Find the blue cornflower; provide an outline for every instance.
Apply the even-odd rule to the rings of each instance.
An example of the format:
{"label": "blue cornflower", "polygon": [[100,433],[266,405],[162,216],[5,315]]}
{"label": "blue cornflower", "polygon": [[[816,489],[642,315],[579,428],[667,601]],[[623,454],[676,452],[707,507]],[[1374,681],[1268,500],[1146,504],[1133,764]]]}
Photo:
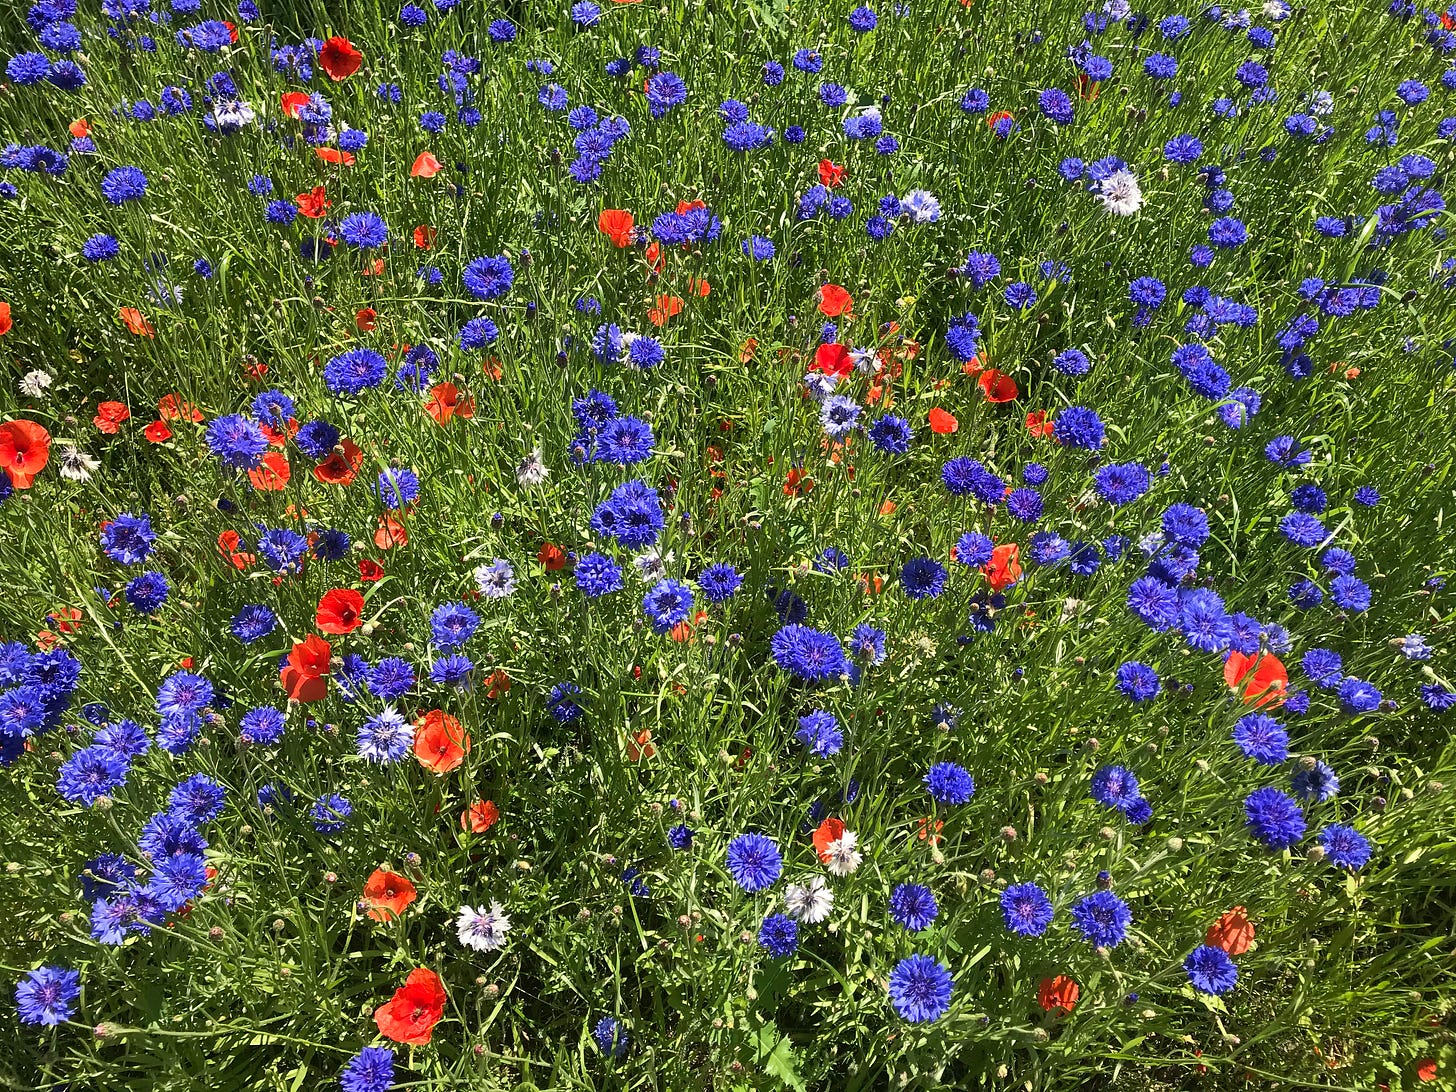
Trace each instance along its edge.
{"label": "blue cornflower", "polygon": [[794,953],[798,945],[798,923],[784,914],[775,913],[766,917],[762,923],[758,935],[758,943],[774,958],[784,958]]}
{"label": "blue cornflower", "polygon": [[999,903],[1006,929],[1020,936],[1036,937],[1044,934],[1053,919],[1054,913],[1052,904],[1044,890],[1034,883],[1010,884],[1001,894]]}
{"label": "blue cornflower", "polygon": [[884,662],[886,654],[886,635],[884,631],[866,623],[860,623],[851,633],[847,642],[852,656],[871,665],[878,665]]}
{"label": "blue cornflower", "polygon": [[1138,781],[1132,771],[1117,765],[1109,765],[1101,768],[1095,772],[1091,779],[1089,790],[1093,799],[1105,806],[1124,811],[1134,802],[1141,798]]}
{"label": "blue cornflower", "polygon": [[1307,801],[1324,802],[1339,794],[1340,780],[1331,767],[1321,761],[1315,760],[1310,767],[1300,769],[1291,776],[1291,790],[1302,800]]}
{"label": "blue cornflower", "polygon": [[1282,534],[1294,545],[1306,548],[1315,548],[1328,539],[1329,532],[1322,522],[1315,516],[1303,511],[1295,511],[1286,515],[1280,520],[1279,527]]}
{"label": "blue cornflower", "polygon": [[839,727],[837,719],[832,713],[822,710],[815,710],[799,718],[799,727],[794,737],[807,748],[814,757],[823,758],[829,757],[839,753],[843,744],[843,734]]}
{"label": "blue cornflower", "polygon": [[1362,581],[1352,575],[1339,575],[1331,582],[1330,593],[1334,603],[1343,610],[1360,613],[1369,609],[1372,600],[1370,588]]}
{"label": "blue cornflower", "polygon": [[75,1011],[75,1002],[80,996],[80,975],[78,971],[52,966],[42,966],[26,975],[17,986],[15,996],[20,1022],[31,1025],[55,1026],[69,1020]]}
{"label": "blue cornflower", "polygon": [[323,372],[325,383],[333,394],[357,394],[363,390],[378,386],[387,376],[387,364],[383,355],[371,348],[356,347],[334,357],[326,364]]}
{"label": "blue cornflower", "polygon": [[1244,755],[1262,765],[1273,766],[1285,761],[1289,754],[1289,734],[1278,721],[1264,713],[1254,712],[1241,717],[1234,725],[1232,738]]}
{"label": "blue cornflower", "polygon": [[1368,840],[1351,826],[1331,822],[1319,832],[1318,839],[1324,851],[1326,860],[1335,868],[1356,871],[1362,868],[1369,860],[1372,854],[1372,848]]}
{"label": "blue cornflower", "polygon": [[1224,949],[1208,945],[1200,945],[1185,958],[1184,967],[1191,985],[1200,992],[1213,995],[1220,995],[1233,989],[1238,977],[1237,967]]}
{"label": "blue cornflower", "polygon": [[242,715],[239,722],[239,736],[245,742],[262,746],[272,746],[282,738],[285,728],[285,714],[274,708],[265,706],[251,709]]}
{"label": "blue cornflower", "polygon": [[396,657],[385,657],[371,670],[368,681],[368,688],[373,694],[386,701],[401,698],[415,688],[416,676],[413,666],[403,659]]}
{"label": "blue cornflower", "polygon": [[349,213],[339,223],[339,235],[347,244],[362,249],[371,249],[381,247],[388,241],[388,231],[385,222],[377,214],[368,211]]}
{"label": "blue cornflower", "polygon": [[645,95],[653,117],[662,117],[672,108],[686,103],[687,89],[682,79],[671,71],[663,71],[655,74],[646,81]]}
{"label": "blue cornflower", "polygon": [[776,663],[781,669],[789,671],[805,681],[817,682],[835,679],[850,672],[851,666],[837,637],[798,623],[791,623],[778,630],[771,640],[771,649]]}
{"label": "blue cornflower", "polygon": [[430,623],[432,641],[440,649],[454,649],[463,646],[473,635],[480,623],[480,616],[462,603],[446,603],[436,608],[431,614]]}
{"label": "blue cornflower", "polygon": [[723,603],[732,597],[742,585],[743,578],[730,563],[717,563],[701,571],[697,581],[699,587],[708,601],[714,603]]}
{"label": "blue cornflower", "polygon": [[1380,691],[1369,683],[1352,676],[1344,679],[1336,690],[1342,708],[1349,713],[1368,713],[1377,710],[1382,699]]}
{"label": "blue cornflower", "polygon": [[229,629],[238,640],[244,644],[250,644],[271,633],[277,625],[277,616],[270,608],[259,604],[248,604],[229,620]]}
{"label": "blue cornflower", "polygon": [[665,579],[654,585],[644,596],[642,607],[655,633],[665,633],[688,618],[693,604],[692,590],[684,584],[672,579]]}
{"label": "blue cornflower", "polygon": [[210,450],[225,466],[236,469],[250,470],[260,466],[268,442],[257,423],[236,413],[217,417],[207,425],[204,438]]}
{"label": "blue cornflower", "polygon": [[265,530],[258,540],[258,551],[268,568],[277,573],[297,573],[302,571],[303,563],[308,550],[308,541],[304,536],[290,528],[276,528]]}
{"label": "blue cornflower", "polygon": [[165,604],[170,592],[170,584],[160,572],[145,572],[128,582],[124,590],[125,597],[134,610],[141,614],[151,614]]}
{"label": "blue cornflower", "polygon": [[1099,495],[1111,504],[1118,505],[1130,503],[1140,498],[1149,489],[1151,480],[1146,468],[1137,463],[1115,464],[1102,465],[1093,475],[1094,485]]}
{"label": "blue cornflower", "polygon": [[952,762],[942,762],[932,765],[922,780],[933,799],[942,804],[953,805],[964,804],[971,799],[975,791],[975,784],[972,775],[964,768]]}
{"label": "blue cornflower", "polygon": [[907,454],[913,433],[909,422],[898,416],[886,415],[878,418],[867,428],[867,435],[876,448],[883,452],[891,454]]}
{"label": "blue cornflower", "polygon": [[1303,838],[1306,827],[1303,813],[1295,801],[1279,790],[1271,787],[1262,787],[1251,792],[1244,801],[1247,828],[1256,839],[1272,850],[1291,848]]}
{"label": "blue cornflower", "polygon": [[357,752],[367,760],[382,763],[391,763],[400,760],[411,750],[415,733],[414,727],[400,714],[391,707],[386,707],[358,728],[356,743]]}
{"label": "blue cornflower", "polygon": [[97,263],[113,259],[120,254],[120,246],[118,241],[114,236],[107,234],[94,234],[83,243],[81,250],[82,256],[90,262]]}
{"label": "blue cornflower", "polygon": [[379,474],[376,485],[376,492],[386,509],[395,510],[407,508],[418,500],[420,485],[418,477],[411,469],[401,467],[388,469]]}
{"label": "blue cornflower", "polygon": [[191,900],[200,894],[208,882],[206,860],[202,855],[194,853],[183,853],[168,857],[158,863],[153,874],[144,888],[145,895],[154,901],[161,910],[171,912],[179,911]]}
{"label": "blue cornflower", "polygon": [[514,284],[514,270],[510,261],[505,255],[476,257],[466,266],[462,274],[462,282],[473,297],[483,300],[496,299],[506,294]]}
{"label": "blue cornflower", "polygon": [[1083,938],[1099,947],[1115,947],[1124,940],[1132,920],[1129,906],[1110,890],[1100,890],[1082,898],[1071,907],[1071,914],[1074,926]]}
{"label": "blue cornflower", "polygon": [[350,1060],[341,1074],[339,1081],[342,1092],[385,1092],[395,1086],[394,1053],[390,1048],[369,1046],[364,1048]]}
{"label": "blue cornflower", "polygon": [[101,796],[109,796],[117,789],[123,786],[130,769],[130,763],[126,756],[104,745],[92,745],[76,752],[60,768],[57,781],[57,790],[65,800],[91,807]]}
{"label": "blue cornflower", "polygon": [[613,1060],[619,1060],[626,1055],[628,1047],[628,1036],[626,1030],[618,1020],[610,1016],[604,1017],[595,1024],[592,1031],[593,1040],[603,1055]]}
{"label": "blue cornflower", "polygon": [[1180,606],[1179,626],[1190,646],[1206,652],[1218,652],[1229,648],[1233,634],[1232,620],[1225,610],[1222,599],[1211,590],[1200,588],[1184,593]]}
{"label": "blue cornflower", "polygon": [[122,565],[140,565],[147,560],[157,536],[151,527],[149,518],[145,513],[139,516],[123,513],[103,528],[100,537],[101,547],[108,557]]}
{"label": "blue cornflower", "polygon": [[1180,603],[1177,589],[1152,576],[1145,576],[1134,582],[1128,591],[1127,606],[1149,627],[1161,633],[1177,625],[1180,615]]}
{"label": "blue cornflower", "polygon": [[1084,407],[1073,406],[1063,411],[1055,418],[1055,436],[1065,446],[1097,451],[1103,445],[1105,438],[1105,428],[1095,411]]}
{"label": "blue cornflower", "polygon": [[923,885],[901,883],[894,888],[889,901],[890,916],[899,924],[911,932],[919,932],[929,927],[938,915],[938,905],[930,888]]}
{"label": "blue cornflower", "polygon": [[726,857],[726,867],[734,881],[746,892],[753,893],[768,887],[778,879],[782,871],[782,857],[776,844],[769,838],[761,834],[751,832],[736,836],[729,844]]}
{"label": "blue cornflower", "polygon": [[143,196],[147,192],[148,180],[142,169],[132,166],[120,166],[109,171],[100,184],[102,195],[111,205],[120,205]]}
{"label": "blue cornflower", "polygon": [[1116,673],[1118,690],[1134,702],[1145,702],[1157,696],[1161,690],[1161,683],[1154,669],[1140,662],[1130,661],[1120,665]]}
{"label": "blue cornflower", "polygon": [[957,563],[976,568],[986,565],[992,558],[994,552],[995,544],[991,538],[978,532],[965,532],[958,538],[955,550],[955,559]]}
{"label": "blue cornflower", "polygon": [[934,598],[940,595],[944,588],[947,576],[944,566],[929,558],[915,558],[904,564],[900,574],[900,582],[906,596],[912,599]]}
{"label": "blue cornflower", "polygon": [[593,552],[585,555],[577,561],[574,572],[575,581],[579,589],[589,598],[595,598],[620,590],[624,585],[622,569],[611,558],[600,553]]}
{"label": "blue cornflower", "polygon": [[318,798],[309,810],[308,815],[315,830],[321,833],[336,833],[342,830],[352,812],[352,805],[347,799],[337,793],[329,793]]}
{"label": "blue cornflower", "polygon": [[888,984],[888,992],[892,1003],[901,1017],[914,1023],[936,1020],[949,1010],[953,988],[953,981],[950,971],[931,956],[916,954],[900,961],[891,973]]}

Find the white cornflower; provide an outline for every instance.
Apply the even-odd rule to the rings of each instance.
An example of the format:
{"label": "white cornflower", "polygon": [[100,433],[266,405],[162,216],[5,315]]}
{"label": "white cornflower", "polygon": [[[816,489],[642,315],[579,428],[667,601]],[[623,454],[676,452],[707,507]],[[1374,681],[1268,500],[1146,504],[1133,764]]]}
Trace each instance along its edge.
{"label": "white cornflower", "polygon": [[100,467],[100,461],[73,445],[65,445],[58,448],[56,453],[59,466],[59,473],[63,478],[78,482],[86,482],[90,480],[92,473]]}
{"label": "white cornflower", "polygon": [[837,386],[839,381],[837,377],[828,373],[816,372],[807,373],[804,379],[804,386],[809,397],[816,402],[822,404],[833,392]]}
{"label": "white cornflower", "polygon": [[878,354],[875,350],[863,348],[850,349],[849,356],[857,374],[868,376],[876,374],[881,370],[882,364]]}
{"label": "white cornflower", "polygon": [[515,589],[514,571],[509,562],[496,557],[491,563],[479,565],[473,573],[481,594],[487,598],[502,599],[510,596]]}
{"label": "white cornflower", "polygon": [[46,391],[53,382],[53,377],[42,369],[35,369],[26,373],[19,382],[20,393],[31,398],[40,398],[45,396]]}
{"label": "white cornflower", "polygon": [[909,191],[901,201],[901,209],[915,223],[937,222],[941,214],[940,202],[928,191],[921,189]]}
{"label": "white cornflower", "polygon": [[476,907],[462,906],[457,921],[458,936],[461,944],[478,951],[491,951],[500,949],[504,946],[511,924],[500,901],[492,901],[488,908],[484,906]]}
{"label": "white cornflower", "polygon": [[834,898],[833,892],[829,890],[823,877],[813,876],[806,884],[788,884],[784,895],[787,915],[794,920],[808,924],[817,924],[825,920],[832,909]]}
{"label": "white cornflower", "polygon": [[856,849],[857,835],[850,831],[845,831],[839,838],[829,843],[825,848],[826,863],[830,871],[837,876],[846,876],[857,870],[863,860],[863,855]]}
{"label": "white cornflower", "polygon": [[661,555],[653,548],[633,558],[633,564],[639,576],[645,581],[651,584],[655,584],[667,576],[667,566],[673,560],[673,555],[670,550],[666,556]]}
{"label": "white cornflower", "polygon": [[533,449],[518,465],[516,469],[516,477],[518,482],[522,487],[529,488],[539,486],[545,482],[549,474],[549,468],[545,465],[540,449]]}
{"label": "white cornflower", "polygon": [[1120,216],[1129,216],[1139,211],[1143,203],[1143,196],[1136,177],[1127,169],[1120,169],[1112,174],[1100,184],[1099,195],[1107,211]]}

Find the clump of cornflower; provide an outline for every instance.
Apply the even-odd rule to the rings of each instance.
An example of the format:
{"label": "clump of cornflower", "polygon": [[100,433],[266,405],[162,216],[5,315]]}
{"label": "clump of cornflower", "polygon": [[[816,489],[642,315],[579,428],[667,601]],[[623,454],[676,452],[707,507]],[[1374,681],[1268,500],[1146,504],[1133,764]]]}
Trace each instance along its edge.
{"label": "clump of cornflower", "polygon": [[799,718],[799,727],[794,737],[807,748],[814,757],[823,758],[829,757],[839,753],[843,744],[843,733],[840,728],[837,719],[833,714],[823,710],[815,710]]}

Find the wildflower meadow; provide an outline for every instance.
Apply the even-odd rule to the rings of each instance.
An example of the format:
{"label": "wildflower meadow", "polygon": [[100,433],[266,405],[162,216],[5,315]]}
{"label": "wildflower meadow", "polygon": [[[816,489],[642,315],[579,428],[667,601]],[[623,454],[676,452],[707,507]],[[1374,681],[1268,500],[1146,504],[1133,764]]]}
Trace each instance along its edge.
{"label": "wildflower meadow", "polygon": [[1456,138],[1456,14],[1392,0],[1225,7],[1166,0],[829,0],[41,0],[12,2],[0,28],[0,1087],[41,1090],[738,1090],[1452,1088],[1456,1070],[1455,514],[1456,260],[1444,196]]}

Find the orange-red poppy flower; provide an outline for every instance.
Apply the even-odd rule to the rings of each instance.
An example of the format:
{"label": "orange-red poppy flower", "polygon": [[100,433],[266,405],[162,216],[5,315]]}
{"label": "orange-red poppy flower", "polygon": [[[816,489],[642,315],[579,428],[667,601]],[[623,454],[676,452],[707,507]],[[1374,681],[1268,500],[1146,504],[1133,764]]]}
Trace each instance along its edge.
{"label": "orange-red poppy flower", "polygon": [[399,874],[381,869],[375,869],[368,878],[362,892],[362,901],[368,905],[367,915],[374,921],[387,921],[400,916],[403,912],[417,897],[416,889],[408,878]]}
{"label": "orange-red poppy flower", "polygon": [[657,750],[652,740],[652,732],[648,729],[644,729],[634,734],[629,734],[626,744],[626,750],[629,761],[636,762],[655,757]]}
{"label": "orange-red poppy flower", "polygon": [[107,434],[115,434],[118,430],[120,425],[131,417],[131,413],[128,407],[123,403],[115,401],[105,401],[98,405],[96,414],[93,418],[93,425],[100,431]]}
{"label": "orange-red poppy flower", "polygon": [[1224,913],[1206,933],[1205,944],[1222,949],[1231,956],[1240,955],[1248,951],[1257,931],[1246,916],[1246,907],[1239,905]]}
{"label": "orange-red poppy flower", "polygon": [[425,404],[425,410],[436,423],[443,426],[453,417],[468,419],[473,416],[474,401],[468,397],[462,397],[454,383],[444,382],[433,387]]}
{"label": "orange-red poppy flower", "polygon": [[471,738],[457,719],[439,709],[434,709],[415,722],[416,731],[413,748],[417,759],[421,765],[437,774],[443,775],[459,767],[470,749]]}
{"label": "orange-red poppy flower", "polygon": [[807,476],[805,471],[800,468],[791,468],[786,476],[785,484],[781,487],[785,496],[803,496],[813,489],[815,483],[813,479]]}
{"label": "orange-red poppy flower", "polygon": [[824,284],[819,290],[816,297],[819,311],[827,317],[836,317],[851,311],[853,306],[852,296],[846,289],[836,284]]}
{"label": "orange-red poppy flower", "polygon": [[993,368],[988,368],[979,375],[979,385],[987,401],[994,403],[1001,403],[1015,400],[1019,395],[1019,389],[1013,378],[1000,372]]}
{"label": "orange-red poppy flower", "polygon": [[372,559],[364,558],[359,560],[357,565],[361,581],[366,582],[376,582],[384,577],[385,569]]}
{"label": "orange-red poppy flower", "polygon": [[1425,1058],[1418,1063],[1416,1069],[1416,1076],[1419,1082],[1428,1082],[1436,1080],[1438,1076],[1438,1062],[1432,1058]]}
{"label": "orange-red poppy flower", "polygon": [[158,402],[158,411],[159,417],[166,421],[188,419],[194,423],[200,423],[204,420],[204,416],[199,409],[190,403],[182,402],[179,395],[175,393],[171,393],[162,397]]}
{"label": "orange-red poppy flower", "polygon": [[1003,121],[1010,121],[1014,122],[1014,115],[1006,111],[998,111],[990,114],[987,118],[988,127],[994,132],[997,128],[998,124]]}
{"label": "orange-red poppy flower", "polygon": [[416,1045],[424,1045],[430,1042],[433,1028],[443,1016],[444,1005],[448,996],[438,975],[426,968],[415,968],[389,1001],[375,1011],[374,1018],[381,1035],[394,1042]]}
{"label": "orange-red poppy flower", "polygon": [[283,491],[291,477],[291,467],[285,454],[275,451],[269,451],[263,455],[259,466],[247,472],[250,483],[255,490],[262,492],[270,492]]}
{"label": "orange-red poppy flower", "polygon": [[362,54],[343,36],[332,36],[324,42],[318,53],[319,65],[330,78],[336,82],[344,80],[358,70],[362,63]]}
{"label": "orange-red poppy flower", "polygon": [[479,834],[485,833],[499,820],[499,809],[491,800],[477,801],[462,813],[460,819],[461,828],[472,833]]}
{"label": "orange-red poppy flower", "polygon": [[7,334],[13,327],[13,323],[11,305],[7,302],[0,301],[0,336]]}
{"label": "orange-red poppy flower", "polygon": [[431,179],[443,169],[441,162],[429,151],[424,151],[419,154],[414,161],[410,170],[411,177]]}
{"label": "orange-red poppy flower", "polygon": [[155,332],[154,328],[144,316],[141,311],[133,307],[121,307],[119,311],[119,316],[131,333],[137,336],[153,337]]}
{"label": "orange-red poppy flower", "polygon": [[656,297],[656,305],[648,310],[648,318],[656,326],[663,326],[672,317],[680,313],[684,302],[681,298],[675,296],[663,294]]}
{"label": "orange-red poppy flower", "polygon": [[937,434],[952,434],[958,430],[958,421],[953,415],[938,407],[930,410],[928,414],[928,420],[931,431]]}
{"label": "orange-red poppy flower", "polygon": [[631,245],[635,239],[633,214],[628,210],[606,209],[599,214],[598,223],[598,230],[609,237],[615,247],[624,248]]}
{"label": "orange-red poppy flower", "polygon": [[831,188],[836,187],[844,181],[847,173],[847,167],[834,164],[830,159],[822,159],[818,165],[818,174],[821,184]]}
{"label": "orange-red poppy flower", "polygon": [[326,215],[332,204],[326,195],[326,190],[324,186],[318,186],[307,192],[296,195],[295,202],[301,215],[308,218],[318,219]]}
{"label": "orange-red poppy flower", "polygon": [[407,545],[409,540],[407,530],[404,524],[391,515],[386,514],[379,517],[377,526],[373,536],[373,540],[377,548],[382,550]]}
{"label": "orange-red poppy flower", "polygon": [[827,863],[830,859],[828,848],[831,843],[840,839],[846,831],[846,826],[842,820],[834,817],[824,819],[812,834],[812,842],[820,860]]}
{"label": "orange-red poppy flower", "polygon": [[172,438],[172,433],[165,421],[159,419],[150,423],[144,430],[143,434],[147,440],[153,443],[162,443]]}
{"label": "orange-red poppy flower", "polygon": [[315,154],[320,160],[334,165],[353,166],[356,161],[355,156],[350,152],[328,147],[315,147]]}
{"label": "orange-red poppy flower", "polygon": [[349,634],[363,623],[364,599],[358,591],[352,589],[336,588],[325,593],[318,603],[315,620],[316,626],[321,632],[332,635]]}
{"label": "orange-red poppy flower", "polygon": [[1054,423],[1049,417],[1047,411],[1032,411],[1027,414],[1025,424],[1030,435],[1035,438],[1040,438],[1054,435]]}
{"label": "orange-red poppy flower", "polygon": [[853,370],[854,365],[847,346],[839,343],[827,343],[817,346],[814,363],[808,369],[812,372],[821,372],[839,379],[847,377]]}
{"label": "orange-red poppy flower", "polygon": [[34,475],[47,465],[50,454],[50,434],[44,427],[33,421],[19,419],[0,424],[0,468],[7,472],[14,487],[20,489],[29,488]]}
{"label": "orange-red poppy flower", "polygon": [[281,107],[286,116],[297,119],[301,108],[310,102],[310,94],[299,91],[291,91],[281,95]]}
{"label": "orange-red poppy flower", "polygon": [[558,546],[547,541],[538,551],[537,560],[547,572],[554,572],[559,571],[567,565],[567,554]]}
{"label": "orange-red poppy flower", "polygon": [[73,138],[82,139],[90,135],[90,129],[88,121],[84,116],[71,122],[68,127],[68,131]]}
{"label": "orange-red poppy flower", "polygon": [[1247,655],[1234,651],[1229,654],[1224,666],[1224,679],[1231,690],[1242,691],[1243,702],[1260,706],[1282,704],[1288,687],[1288,673],[1281,661],[1271,653],[1263,652]]}
{"label": "orange-red poppy flower", "polygon": [[1067,1014],[1073,1010],[1080,996],[1080,988],[1072,978],[1064,975],[1058,975],[1054,977],[1043,978],[1039,985],[1037,998],[1039,1006],[1045,1011]]}
{"label": "orange-red poppy flower", "polygon": [[236,530],[225,530],[218,535],[217,545],[219,553],[228,558],[235,568],[241,570],[245,569],[255,561],[255,555],[239,550],[243,540]]}
{"label": "orange-red poppy flower", "polygon": [[305,703],[321,700],[326,696],[330,667],[331,645],[316,635],[310,634],[305,640],[294,644],[287,661],[280,673],[280,679],[291,700]]}
{"label": "orange-red poppy flower", "polygon": [[944,826],[944,820],[936,819],[932,822],[931,817],[923,817],[918,820],[917,838],[922,841],[930,841],[933,847],[941,842],[940,832]]}
{"label": "orange-red poppy flower", "polygon": [[1022,569],[1019,563],[1019,547],[1014,542],[997,546],[993,550],[992,559],[980,570],[994,592],[998,592],[1016,583],[1022,577]]}
{"label": "orange-red poppy flower", "polygon": [[354,480],[363,461],[364,455],[363,451],[349,439],[345,438],[337,445],[338,449],[313,468],[313,474],[316,480],[324,484],[347,486]]}
{"label": "orange-red poppy flower", "polygon": [[356,311],[355,320],[356,329],[361,332],[372,332],[377,326],[377,311],[369,306]]}
{"label": "orange-red poppy flower", "polygon": [[418,249],[427,250],[433,246],[437,236],[437,229],[428,225],[418,225],[413,229],[412,236],[413,243]]}
{"label": "orange-red poppy flower", "polygon": [[504,670],[497,669],[491,673],[487,681],[487,697],[493,700],[502,697],[510,691],[513,681]]}

